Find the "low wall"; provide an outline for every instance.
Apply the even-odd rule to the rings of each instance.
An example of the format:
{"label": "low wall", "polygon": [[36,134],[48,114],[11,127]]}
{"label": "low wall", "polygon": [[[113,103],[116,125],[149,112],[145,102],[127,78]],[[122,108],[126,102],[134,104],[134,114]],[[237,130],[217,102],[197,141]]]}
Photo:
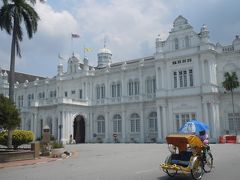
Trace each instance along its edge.
{"label": "low wall", "polygon": [[20,150],[20,149],[15,151],[13,150],[3,149],[5,150],[0,150],[0,162],[7,162],[21,160],[26,160],[39,158],[40,146],[39,142],[33,142],[35,143],[31,143],[31,150],[30,148],[27,150]]}
{"label": "low wall", "polygon": [[21,160],[26,160],[33,159],[35,158],[35,154],[34,156],[35,152],[33,151],[0,151],[0,162],[7,162]]}

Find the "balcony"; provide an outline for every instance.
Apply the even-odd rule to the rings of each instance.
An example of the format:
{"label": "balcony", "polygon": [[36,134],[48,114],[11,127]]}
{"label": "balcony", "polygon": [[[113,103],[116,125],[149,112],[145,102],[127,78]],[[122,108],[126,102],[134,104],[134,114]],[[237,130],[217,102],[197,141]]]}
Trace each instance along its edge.
{"label": "balcony", "polygon": [[83,100],[67,98],[55,98],[51,99],[46,99],[36,100],[32,102],[31,103],[31,107],[40,107],[51,106],[55,106],[61,104],[69,104],[73,105],[88,106],[89,104],[90,103],[86,100]]}

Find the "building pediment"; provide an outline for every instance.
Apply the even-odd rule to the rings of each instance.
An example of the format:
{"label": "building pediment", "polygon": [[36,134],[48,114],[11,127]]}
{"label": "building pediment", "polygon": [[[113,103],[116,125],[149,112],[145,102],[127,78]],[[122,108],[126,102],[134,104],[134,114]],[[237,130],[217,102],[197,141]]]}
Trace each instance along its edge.
{"label": "building pediment", "polygon": [[187,19],[180,15],[181,16],[178,16],[175,20],[173,24],[173,27],[171,31],[172,32],[180,31],[188,29],[192,29],[192,26],[189,24]]}

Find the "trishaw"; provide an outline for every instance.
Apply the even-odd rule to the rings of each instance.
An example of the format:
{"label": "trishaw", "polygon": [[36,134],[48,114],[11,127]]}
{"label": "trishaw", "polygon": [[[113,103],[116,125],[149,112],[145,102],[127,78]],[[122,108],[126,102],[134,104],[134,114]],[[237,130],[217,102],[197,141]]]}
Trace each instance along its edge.
{"label": "trishaw", "polygon": [[193,178],[194,179],[198,180],[202,178],[204,172],[210,172],[213,166],[213,157],[210,151],[210,150],[209,146],[203,144],[203,143],[199,138],[198,136],[190,134],[171,134],[166,137],[166,140],[168,144],[169,149],[171,153],[166,159],[164,163],[160,165],[164,172],[165,172],[171,177],[173,177],[179,173],[189,175],[187,174],[191,174]]}

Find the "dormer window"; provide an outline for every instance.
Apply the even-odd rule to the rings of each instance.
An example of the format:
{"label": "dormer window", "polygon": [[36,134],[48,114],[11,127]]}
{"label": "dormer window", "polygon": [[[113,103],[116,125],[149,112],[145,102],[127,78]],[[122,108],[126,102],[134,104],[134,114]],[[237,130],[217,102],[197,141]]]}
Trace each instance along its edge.
{"label": "dormer window", "polygon": [[179,48],[179,42],[177,38],[174,39],[175,46],[175,50],[178,50]]}

